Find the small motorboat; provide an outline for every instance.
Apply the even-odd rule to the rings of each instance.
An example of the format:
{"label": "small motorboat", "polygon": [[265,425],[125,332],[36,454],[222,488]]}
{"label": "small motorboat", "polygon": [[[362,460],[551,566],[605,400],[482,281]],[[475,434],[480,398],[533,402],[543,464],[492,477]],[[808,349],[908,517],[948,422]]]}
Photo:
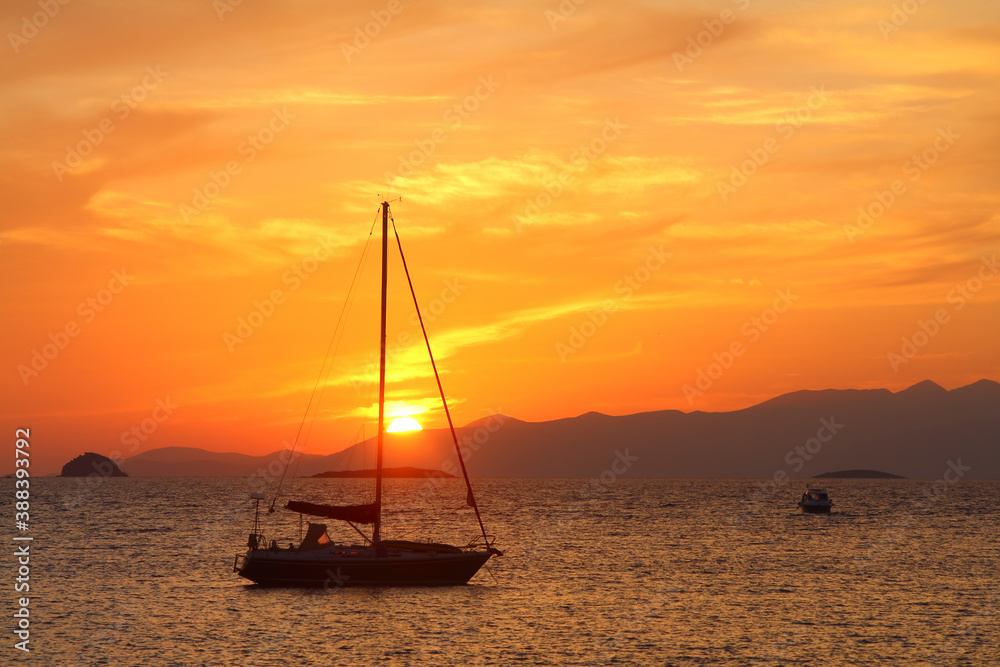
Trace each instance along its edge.
{"label": "small motorboat", "polygon": [[809,488],[803,494],[798,506],[802,513],[830,513],[833,503],[826,490]]}

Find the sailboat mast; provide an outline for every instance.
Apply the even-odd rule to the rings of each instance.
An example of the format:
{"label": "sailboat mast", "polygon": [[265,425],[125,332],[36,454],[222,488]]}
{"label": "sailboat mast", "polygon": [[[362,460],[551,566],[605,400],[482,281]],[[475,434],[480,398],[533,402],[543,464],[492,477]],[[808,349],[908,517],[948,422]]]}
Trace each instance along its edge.
{"label": "sailboat mast", "polygon": [[384,426],[385,381],[386,363],[386,324],[387,302],[387,265],[388,243],[388,201],[382,201],[382,262],[381,285],[381,322],[380,345],[379,398],[377,434],[376,491],[376,512],[373,531],[373,545],[378,546],[380,539],[382,500],[382,485]]}

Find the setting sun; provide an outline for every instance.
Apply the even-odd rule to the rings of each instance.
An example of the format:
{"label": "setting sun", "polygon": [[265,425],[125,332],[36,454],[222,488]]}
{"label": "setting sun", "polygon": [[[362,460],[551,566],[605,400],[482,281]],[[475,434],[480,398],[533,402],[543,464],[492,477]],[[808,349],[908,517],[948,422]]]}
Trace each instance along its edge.
{"label": "setting sun", "polygon": [[410,417],[400,417],[393,420],[387,428],[387,432],[398,432],[422,430],[422,426],[414,419]]}

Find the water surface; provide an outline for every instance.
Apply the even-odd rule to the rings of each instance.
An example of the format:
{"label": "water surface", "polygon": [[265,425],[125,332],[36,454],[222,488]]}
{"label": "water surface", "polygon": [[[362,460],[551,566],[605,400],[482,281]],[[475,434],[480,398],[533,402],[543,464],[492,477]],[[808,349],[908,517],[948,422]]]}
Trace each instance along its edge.
{"label": "water surface", "polygon": [[[904,664],[981,665],[1000,663],[1000,482],[964,481],[954,485],[912,480],[825,480],[835,504],[831,516],[798,515],[799,483],[776,488],[750,480],[481,480],[475,482],[486,525],[505,552],[467,586],[430,589],[261,589],[232,574],[234,554],[243,551],[253,514],[246,479],[112,479],[90,488],[73,479],[32,480],[32,664],[262,665],[317,664],[379,665],[871,665]],[[477,528],[457,479],[436,486],[420,480],[388,480],[385,536],[467,543]],[[369,485],[363,480],[293,480],[292,497],[319,502],[363,502]],[[267,539],[297,540],[299,516],[280,510],[268,518]],[[3,480],[4,516],[11,516],[12,480]],[[331,526],[331,534],[350,540],[351,529]],[[8,580],[13,559],[4,557]]]}

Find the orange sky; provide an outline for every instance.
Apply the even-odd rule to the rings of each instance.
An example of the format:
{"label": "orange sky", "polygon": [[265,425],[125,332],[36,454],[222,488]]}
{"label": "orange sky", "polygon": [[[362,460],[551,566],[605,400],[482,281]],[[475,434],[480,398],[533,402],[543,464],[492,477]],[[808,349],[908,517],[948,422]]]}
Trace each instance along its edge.
{"label": "orange sky", "polygon": [[[393,206],[449,395],[459,424],[499,411],[530,421],[572,416],[592,409],[616,415],[656,409],[730,410],[797,388],[904,387],[927,377],[949,388],[1000,375],[997,189],[1000,124],[1000,6],[990,0],[923,4],[911,15],[893,13],[893,2],[509,2],[242,2],[195,0],[143,4],[74,0],[45,17],[35,2],[5,2],[0,10],[6,43],[0,56],[3,345],[3,425],[32,428],[37,473],[52,472],[81,451],[135,453],[172,444],[261,454],[293,438],[382,194],[404,199]],[[377,343],[377,253],[369,259],[307,451],[326,454],[350,444],[370,406],[369,382]],[[422,347],[412,344],[393,357],[390,413],[414,413],[426,428],[443,425]],[[397,260],[392,260],[389,340],[418,342]],[[238,323],[278,290],[281,301],[244,342],[232,343]],[[122,439],[146,419],[143,440]]]}

